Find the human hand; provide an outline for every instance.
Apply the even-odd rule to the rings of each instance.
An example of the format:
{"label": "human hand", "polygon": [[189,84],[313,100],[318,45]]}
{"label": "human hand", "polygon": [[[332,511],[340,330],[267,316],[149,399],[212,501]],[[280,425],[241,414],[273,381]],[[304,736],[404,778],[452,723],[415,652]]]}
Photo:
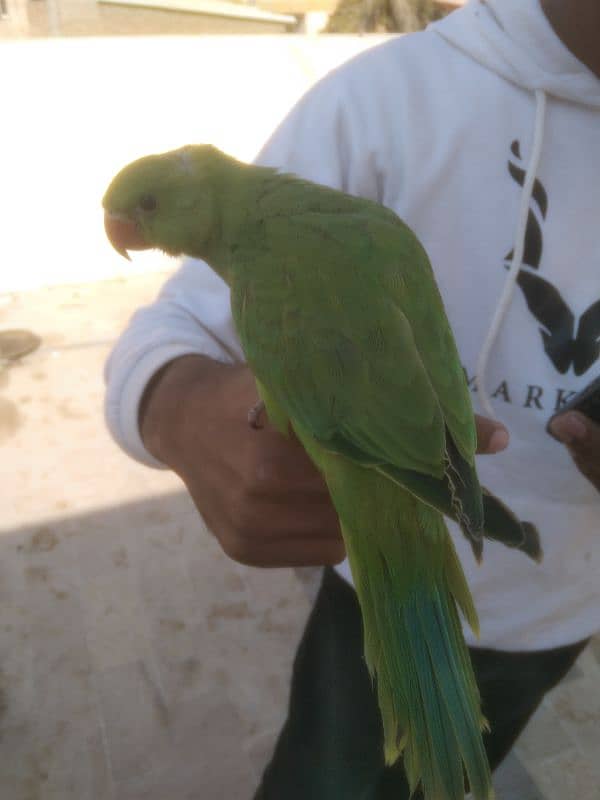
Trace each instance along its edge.
{"label": "human hand", "polygon": [[140,410],[140,431],[146,447],[153,455],[175,471],[185,483],[197,507],[226,554],[237,561],[251,566],[276,567],[336,564],[344,559],[345,551],[338,521],[323,479],[295,437],[287,438],[270,426],[264,414],[265,425],[256,430],[248,422],[248,411],[258,399],[254,378],[247,367],[225,365],[201,356],[185,356],[168,364],[149,386]]}
{"label": "human hand", "polygon": [[592,484],[600,492],[600,425],[593,422],[581,412],[570,411],[565,413],[557,415],[550,423],[549,430],[555,437],[567,447],[578,469]]}
{"label": "human hand", "polygon": [[[345,551],[338,521],[324,481],[295,437],[286,438],[266,422],[257,429],[248,424],[248,411],[256,402],[258,392],[248,367],[225,365],[201,356],[185,356],[170,363],[156,376],[147,389],[140,411],[140,431],[146,446],[153,455],[175,471],[185,483],[196,505],[226,554],[235,560],[249,565],[278,567],[334,564],[344,559]],[[507,446],[508,434],[498,423],[483,417],[477,417],[478,453],[495,453]]]}

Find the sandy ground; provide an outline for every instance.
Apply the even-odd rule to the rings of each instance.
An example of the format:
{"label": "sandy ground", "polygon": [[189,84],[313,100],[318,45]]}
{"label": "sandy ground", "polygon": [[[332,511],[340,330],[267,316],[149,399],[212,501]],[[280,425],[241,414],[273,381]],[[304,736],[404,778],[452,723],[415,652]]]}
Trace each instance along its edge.
{"label": "sandy ground", "polygon": [[[0,328],[33,328],[44,340],[40,351],[0,371],[0,454],[2,469],[2,520],[0,526],[0,797],[19,800],[249,800],[284,716],[291,659],[310,606],[307,588],[291,570],[261,571],[240,567],[222,555],[175,476],[135,464],[117,449],[105,430],[102,415],[102,367],[110,344],[133,310],[152,299],[166,275],[157,272],[128,278],[7,294],[0,301]],[[599,642],[585,652],[566,682],[546,701],[498,775],[498,800],[597,800],[600,775],[597,756],[600,749]]]}

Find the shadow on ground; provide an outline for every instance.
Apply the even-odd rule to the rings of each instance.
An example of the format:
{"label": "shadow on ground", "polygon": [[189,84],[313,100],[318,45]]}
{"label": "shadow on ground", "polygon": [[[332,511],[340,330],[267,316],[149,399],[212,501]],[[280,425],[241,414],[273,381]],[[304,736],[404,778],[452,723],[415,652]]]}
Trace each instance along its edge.
{"label": "shadow on ground", "polygon": [[262,573],[237,566],[223,556],[201,524],[187,496],[182,492],[2,532],[0,545],[0,792],[13,800],[54,797],[66,800],[197,798],[248,800],[283,714],[291,658],[308,608],[306,593],[292,572],[271,571],[267,582]]}

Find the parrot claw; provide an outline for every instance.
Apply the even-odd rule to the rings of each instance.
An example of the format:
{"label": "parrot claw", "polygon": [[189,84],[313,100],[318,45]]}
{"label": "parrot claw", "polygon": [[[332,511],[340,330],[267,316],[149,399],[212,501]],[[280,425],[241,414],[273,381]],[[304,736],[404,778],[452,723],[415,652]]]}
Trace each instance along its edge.
{"label": "parrot claw", "polygon": [[256,430],[264,429],[264,425],[261,421],[260,418],[265,410],[265,406],[264,401],[260,400],[249,409],[247,416],[248,422],[251,427]]}

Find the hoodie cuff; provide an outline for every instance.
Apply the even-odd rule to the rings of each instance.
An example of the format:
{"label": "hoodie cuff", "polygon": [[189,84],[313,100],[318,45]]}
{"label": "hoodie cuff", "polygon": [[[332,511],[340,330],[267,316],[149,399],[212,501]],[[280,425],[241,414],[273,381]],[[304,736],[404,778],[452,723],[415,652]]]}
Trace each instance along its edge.
{"label": "hoodie cuff", "polygon": [[128,370],[125,381],[116,390],[113,397],[108,395],[105,412],[107,425],[116,441],[128,455],[147,466],[160,469],[168,469],[168,467],[149,453],[145,447],[140,434],[138,421],[140,404],[145,390],[152,377],[167,363],[185,355],[203,355],[221,362],[225,361],[222,349],[215,343],[203,342],[203,347],[196,349],[188,344],[181,343],[160,346],[144,354],[133,367]]}

